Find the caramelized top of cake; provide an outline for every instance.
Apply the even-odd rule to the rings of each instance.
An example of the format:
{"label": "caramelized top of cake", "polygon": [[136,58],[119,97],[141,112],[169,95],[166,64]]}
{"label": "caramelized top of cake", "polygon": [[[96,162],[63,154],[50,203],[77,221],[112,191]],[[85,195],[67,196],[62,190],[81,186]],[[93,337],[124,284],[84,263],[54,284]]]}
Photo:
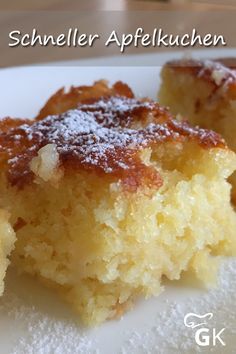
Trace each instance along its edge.
{"label": "caramelized top of cake", "polygon": [[[134,191],[141,185],[160,187],[162,183],[161,175],[152,167],[144,165],[140,158],[140,151],[147,147],[154,147],[167,141],[176,142],[183,142],[187,140],[194,140],[204,148],[219,147],[226,147],[223,139],[214,132],[202,129],[192,128],[186,123],[175,121],[166,110],[151,100],[141,100],[119,96],[101,98],[93,103],[81,104],[77,108],[58,115],[49,116],[41,120],[25,121],[4,119],[1,123],[3,127],[0,136],[0,153],[7,163],[7,174],[9,182],[13,185],[17,185],[19,188],[33,181],[33,174],[30,168],[30,162],[37,154],[40,149],[48,144],[55,144],[59,157],[61,167],[66,171],[74,171],[78,169],[92,170],[97,172],[116,176],[121,179],[128,190]],[[4,121],[8,128],[4,130]]]}
{"label": "caramelized top of cake", "polygon": [[40,111],[36,119],[41,119],[49,115],[53,115],[62,113],[67,111],[70,109],[77,108],[78,104],[86,102],[92,102],[97,100],[102,97],[107,98],[113,96],[124,96],[128,98],[133,98],[134,96],[132,91],[127,84],[120,81],[116,82],[111,88],[106,80],[100,80],[95,82],[92,86],[82,86],[74,87],[72,86],[68,92],[65,92],[64,88],[60,89],[53,95],[49,99],[42,109]]}
{"label": "caramelized top of cake", "polygon": [[214,85],[216,89],[220,87],[228,88],[236,85],[236,58],[220,58],[213,60],[203,60],[185,59],[172,61],[167,63],[167,67],[170,67],[176,70],[184,72],[188,72],[195,76],[203,79]]}

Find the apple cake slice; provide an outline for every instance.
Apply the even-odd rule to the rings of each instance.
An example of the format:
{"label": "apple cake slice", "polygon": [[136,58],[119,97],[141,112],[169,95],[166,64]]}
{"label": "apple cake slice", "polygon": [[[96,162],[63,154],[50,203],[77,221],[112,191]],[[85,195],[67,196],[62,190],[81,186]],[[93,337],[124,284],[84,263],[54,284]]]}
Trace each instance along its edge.
{"label": "apple cake slice", "polygon": [[[10,254],[14,248],[14,246],[16,239],[15,233],[11,224],[9,220],[10,216],[9,212],[6,207],[2,208],[0,207],[0,297],[4,291],[4,280],[6,273],[7,268],[10,262],[8,258]],[[0,134],[2,134],[12,126],[15,126],[15,121],[13,118],[12,120],[8,119],[3,119],[5,120],[0,120]],[[5,152],[5,147],[0,143],[0,170],[6,169],[5,164],[4,158]],[[3,204],[1,200],[1,192],[0,195],[0,206]]]}
{"label": "apple cake slice", "polygon": [[0,209],[0,297],[3,293],[4,289],[4,280],[7,268],[9,264],[9,260],[8,258],[11,252],[14,248],[14,244],[16,239],[14,231],[10,223],[9,222],[9,213],[5,210]]}
{"label": "apple cake slice", "polygon": [[[228,149],[223,139],[216,133],[208,130],[193,128],[188,124],[173,119],[169,112],[151,100],[134,98],[130,89],[119,82],[116,86],[116,93],[104,83],[107,91],[103,98],[93,94],[94,86],[85,90],[92,92],[86,99],[82,98],[84,88],[79,88],[73,97],[72,110],[67,100],[71,92],[60,94],[60,99],[56,105],[47,104],[47,115],[42,114],[38,119],[21,122],[16,119],[0,133],[1,171],[0,207],[10,213],[10,222],[15,231],[17,240],[11,261],[18,270],[37,276],[47,284],[57,289],[76,308],[85,324],[93,325],[122,314],[139,296],[158,295],[162,289],[162,278],[179,279],[183,271],[190,271],[209,286],[214,280],[217,269],[218,254],[232,254],[236,253],[236,215],[230,203],[230,185],[226,179],[236,168],[236,154]],[[55,96],[48,102],[55,103]]]}
{"label": "apple cake slice", "polygon": [[[212,129],[221,134],[225,139],[230,148],[234,151],[236,151],[236,72],[236,58],[223,58],[214,60],[180,60],[169,62],[163,67],[162,74],[162,83],[159,94],[159,99],[161,104],[168,106],[173,114],[179,114],[189,120],[191,124],[198,125],[203,128]],[[230,179],[233,186],[232,197],[236,203],[236,172]]]}

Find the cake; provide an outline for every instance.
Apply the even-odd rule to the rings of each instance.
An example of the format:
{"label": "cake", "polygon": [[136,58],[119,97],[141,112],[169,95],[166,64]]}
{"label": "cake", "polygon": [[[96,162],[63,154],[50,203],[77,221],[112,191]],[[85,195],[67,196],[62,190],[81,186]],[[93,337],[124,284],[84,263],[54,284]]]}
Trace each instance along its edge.
{"label": "cake", "polygon": [[9,213],[5,210],[0,209],[0,297],[3,293],[4,289],[4,280],[6,273],[7,268],[9,264],[9,260],[8,258],[11,252],[14,248],[14,244],[16,239],[14,231],[10,223],[9,222]]}
{"label": "cake", "polygon": [[[235,137],[236,131],[236,58],[222,58],[214,60],[180,60],[169,62],[163,67],[162,74],[162,83],[159,94],[159,99],[161,104],[168,106],[175,115],[179,114],[183,118],[187,118],[193,125],[197,125],[201,127],[214,130],[222,135],[231,149],[236,151],[236,141]],[[230,179],[233,186],[232,197],[236,203],[236,173]]]}
{"label": "cake", "polygon": [[[52,97],[35,120],[3,119],[0,137],[1,172],[0,177],[0,208],[8,213],[5,229],[9,232],[13,227],[17,239],[11,259],[13,266],[19,271],[33,275],[62,295],[75,308],[85,325],[96,325],[106,320],[121,316],[138,298],[157,295],[163,290],[163,279],[178,280],[183,272],[188,272],[208,286],[214,284],[219,255],[231,255],[236,253],[235,231],[236,227],[236,215],[230,203],[230,184],[226,181],[236,168],[236,156],[226,145],[222,137],[213,131],[192,127],[187,123],[178,121],[164,108],[152,100],[136,98],[126,84],[118,83],[111,87],[103,80],[90,87],[73,88],[68,92],[60,91]],[[103,87],[104,91],[98,94],[95,87]]]}
{"label": "cake", "polygon": [[118,95],[123,97],[123,95],[128,98],[133,98],[134,96],[132,91],[127,84],[120,81],[117,82],[110,88],[106,80],[100,80],[95,82],[92,86],[87,86],[85,85],[77,87],[72,86],[67,93],[64,88],[60,89],[54,94],[53,94],[40,111],[36,118],[37,119],[41,119],[49,115],[53,115],[62,113],[70,109],[77,108],[79,103],[87,102],[91,102],[102,97],[105,98]]}

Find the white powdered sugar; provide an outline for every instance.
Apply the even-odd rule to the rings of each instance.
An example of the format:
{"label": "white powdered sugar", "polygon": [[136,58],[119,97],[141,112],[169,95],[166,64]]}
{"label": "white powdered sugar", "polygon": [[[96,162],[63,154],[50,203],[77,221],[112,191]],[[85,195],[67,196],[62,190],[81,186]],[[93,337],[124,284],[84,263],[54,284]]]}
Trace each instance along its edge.
{"label": "white powdered sugar", "polygon": [[[63,354],[68,353],[95,354],[170,354],[179,353],[183,354],[203,352],[208,353],[235,353],[236,319],[235,305],[236,301],[236,259],[225,261],[221,269],[218,287],[209,291],[192,292],[192,296],[188,296],[183,285],[176,289],[167,286],[167,290],[158,298],[153,301],[151,309],[153,316],[149,320],[148,310],[143,309],[136,320],[129,321],[133,313],[140,311],[138,307],[126,315],[122,321],[116,321],[103,325],[94,332],[81,328],[73,318],[53,315],[45,311],[40,311],[32,304],[25,304],[21,297],[13,292],[7,291],[0,303],[0,319],[3,315],[7,318],[6,323],[10,321],[13,325],[14,331],[18,332],[21,326],[21,334],[15,340],[9,354]],[[201,315],[211,312],[214,316],[204,327],[208,328],[211,334],[213,328],[220,329],[225,328],[222,338],[227,346],[223,347],[219,341],[216,346],[201,347],[196,344],[194,336],[196,329],[188,328],[184,326],[184,316],[190,312]],[[182,297],[178,293],[178,289],[182,289]],[[104,338],[107,344],[104,350]],[[162,306],[159,305],[162,298]]]}
{"label": "white powdered sugar", "polygon": [[[126,341],[121,350],[121,354],[136,353],[134,354],[149,353],[168,354],[172,353],[191,354],[200,352],[227,353],[235,353],[235,341],[233,341],[236,335],[236,312],[235,308],[236,300],[236,261],[235,259],[230,262],[226,262],[221,269],[219,284],[217,288],[212,290],[205,294],[197,297],[196,296],[185,298],[185,301],[179,302],[166,300],[166,309],[156,314],[156,320],[141,332],[133,331],[127,335]],[[220,342],[216,342],[216,346],[211,345],[204,347],[197,345],[195,338],[196,329],[189,328],[184,325],[184,317],[189,313],[194,313],[198,315],[203,315],[207,313],[213,313],[213,317],[207,324],[202,326],[208,328],[210,337],[214,327],[218,332],[223,328],[225,328],[222,338],[226,345],[222,346]]]}
{"label": "white powdered sugar", "polygon": [[206,70],[209,70],[211,74],[211,78],[214,83],[218,86],[219,86],[223,83],[225,87],[229,85],[230,83],[235,82],[236,78],[236,71],[225,66],[218,62],[216,62],[209,60],[205,60],[203,61],[204,65],[202,69],[199,73],[199,77],[204,75]]}
{"label": "white powdered sugar", "polygon": [[[13,148],[22,141],[22,151],[17,151],[17,158],[10,152],[8,161],[12,169],[16,170],[23,164],[26,170],[28,167],[27,155],[34,156],[42,146],[54,143],[62,161],[67,161],[71,158],[80,162],[80,164],[97,166],[102,168],[106,172],[112,172],[112,166],[119,169],[128,168],[127,160],[122,151],[127,150],[136,150],[154,140],[161,139],[164,135],[169,136],[168,126],[164,124],[153,127],[149,126],[139,130],[130,128],[130,121],[135,120],[142,122],[143,115],[147,115],[157,108],[154,102],[142,102],[135,99],[128,99],[124,97],[113,97],[107,100],[100,100],[90,105],[82,105],[77,109],[70,110],[60,115],[49,116],[40,121],[36,121],[32,124],[23,124],[9,131],[10,139],[14,140]],[[27,141],[27,150],[24,149],[25,141]],[[179,134],[172,132],[174,136]]]}
{"label": "white powdered sugar", "polygon": [[8,291],[1,302],[0,309],[0,317],[5,315],[14,323],[20,323],[20,326],[13,325],[16,332],[18,327],[25,333],[17,339],[8,354],[57,354],[72,353],[97,354],[96,343],[95,341],[88,338],[73,320],[64,319],[57,319],[57,318],[38,311],[33,305],[24,304],[24,301],[14,293]]}
{"label": "white powdered sugar", "polygon": [[[4,151],[7,140],[8,168],[8,178],[12,185],[22,186],[33,180],[33,175],[30,167],[32,159],[38,155],[39,150],[48,145],[54,145],[58,156],[59,166],[68,169],[80,167],[89,170],[96,169],[107,174],[122,175],[124,171],[126,176],[141,168],[147,175],[153,172],[149,166],[144,166],[139,156],[141,150],[151,146],[153,147],[168,141],[178,141],[195,140],[201,145],[209,147],[224,146],[222,138],[212,131],[190,127],[187,123],[175,121],[166,111],[153,101],[140,101],[136,99],[130,99],[123,97],[114,97],[89,104],[81,104],[77,109],[73,109],[59,115],[48,116],[43,119],[21,125],[11,129],[2,136]],[[156,180],[160,181],[160,176],[156,173]]]}

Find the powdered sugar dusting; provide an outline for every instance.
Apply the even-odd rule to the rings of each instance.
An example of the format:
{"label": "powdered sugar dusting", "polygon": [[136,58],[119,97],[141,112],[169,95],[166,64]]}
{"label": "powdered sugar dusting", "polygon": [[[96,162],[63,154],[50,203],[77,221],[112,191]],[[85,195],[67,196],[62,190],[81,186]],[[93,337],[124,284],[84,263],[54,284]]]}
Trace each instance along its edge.
{"label": "powdered sugar dusting", "polygon": [[[184,295],[185,287],[181,298],[178,294],[178,288],[169,288],[158,298],[152,301],[151,311],[153,315],[150,319],[147,309],[143,308],[141,313],[137,318],[130,321],[129,316],[132,316],[132,312],[124,316],[123,320],[105,324],[92,333],[88,330],[83,330],[71,319],[53,316],[47,313],[37,310],[33,305],[25,304],[17,294],[8,290],[0,302],[0,319],[4,314],[14,326],[14,331],[20,333],[20,328],[24,329],[15,341],[10,354],[52,354],[76,353],[83,354],[113,354],[151,354],[155,353],[166,354],[178,353],[185,354],[203,352],[235,354],[236,318],[235,304],[236,300],[236,259],[225,260],[221,270],[218,287],[207,292],[203,291],[196,294],[192,292],[191,296]],[[209,312],[213,312],[213,317],[206,326],[211,331],[213,327],[219,330],[225,328],[222,338],[227,345],[223,347],[218,343],[215,347],[211,345],[205,348],[197,346],[194,337],[194,329],[184,327],[184,316],[191,312],[202,315]],[[104,338],[106,338],[107,346],[104,350]],[[114,341],[110,335],[114,333]],[[134,308],[133,312],[140,310]]]}
{"label": "powdered sugar dusting", "polygon": [[205,75],[206,71],[209,71],[211,76],[212,81],[216,84],[215,85],[219,86],[223,85],[225,89],[229,84],[230,84],[236,81],[236,71],[232,69],[230,69],[218,62],[213,61],[209,60],[204,60],[203,62],[203,66],[198,75],[200,77]]}
{"label": "powdered sugar dusting", "polygon": [[150,180],[152,185],[154,180],[158,181],[156,186],[160,186],[160,177],[158,173],[154,176],[152,167],[143,164],[139,156],[139,151],[144,148],[157,145],[169,140],[180,141],[187,139],[194,139],[205,147],[224,146],[223,140],[215,133],[203,129],[193,128],[185,123],[175,122],[167,111],[156,103],[148,100],[145,101],[123,97],[111,97],[107,99],[99,100],[91,104],[80,105],[77,109],[70,110],[60,115],[49,116],[41,120],[23,124],[0,134],[0,150],[8,154],[9,171],[8,176],[11,183],[20,185],[32,181],[33,177],[29,166],[32,159],[37,155],[39,150],[45,146],[51,144],[55,145],[61,165],[66,168],[72,166],[87,169],[96,169],[104,173],[115,174],[121,178],[126,170],[126,177],[129,172],[134,177],[138,178],[137,171],[142,171],[140,181],[136,181],[132,184],[139,185]]}
{"label": "powdered sugar dusting", "polygon": [[231,68],[231,62],[224,58],[217,61],[213,60],[199,60],[189,59],[175,60],[168,63],[165,65],[169,66],[175,70],[178,70],[191,73],[193,75],[199,78],[201,78],[214,85],[213,90],[214,94],[224,94],[232,84],[236,85],[236,74],[235,65]]}
{"label": "powdered sugar dusting", "polygon": [[[132,331],[127,335],[125,342],[121,350],[122,354],[134,353],[138,354],[145,353],[156,353],[161,354],[178,353],[185,354],[203,352],[223,353],[224,352],[228,354],[235,353],[236,317],[235,305],[236,301],[236,259],[225,262],[221,270],[219,283],[218,287],[201,296],[194,296],[186,298],[181,302],[166,300],[165,310],[156,314],[156,320],[148,328],[144,328],[142,332]],[[205,348],[197,345],[195,339],[195,330],[184,325],[184,318],[186,314],[193,313],[203,315],[210,312],[213,313],[213,318],[207,324],[202,326],[208,328],[211,335],[213,328],[219,330],[225,328],[223,339],[227,347],[222,347],[219,341],[215,347],[211,344]]]}
{"label": "powdered sugar dusting", "polygon": [[1,301],[0,310],[0,316],[8,317],[14,325],[14,330],[24,333],[24,335],[19,335],[12,348],[8,354],[49,354],[53,353],[58,354],[69,353],[82,354],[99,354],[99,350],[96,348],[97,344],[95,339],[89,338],[79,327],[73,320],[64,319],[58,319],[39,311],[32,305],[25,304],[24,302],[16,293],[7,291],[4,297]]}

